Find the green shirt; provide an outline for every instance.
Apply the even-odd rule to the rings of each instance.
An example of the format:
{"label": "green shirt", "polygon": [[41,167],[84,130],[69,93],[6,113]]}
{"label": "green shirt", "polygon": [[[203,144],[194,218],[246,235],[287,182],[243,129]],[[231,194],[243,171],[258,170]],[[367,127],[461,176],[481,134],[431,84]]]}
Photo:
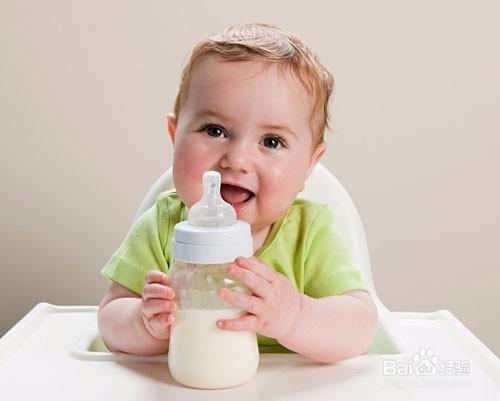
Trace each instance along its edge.
{"label": "green shirt", "polygon": [[[299,198],[295,200],[281,219],[273,223],[268,236],[263,245],[254,255],[276,271],[285,275],[300,292],[315,298],[337,295],[350,290],[360,289],[368,291],[340,233],[332,221],[332,216],[328,206]],[[171,251],[173,230],[176,223],[187,219],[188,210],[173,189],[160,194],[152,207],[142,214],[132,227],[123,242],[100,272],[106,277],[141,295],[145,284],[145,274],[151,270],[160,270],[166,273],[173,262]],[[274,339],[258,335],[260,352],[290,352]]]}

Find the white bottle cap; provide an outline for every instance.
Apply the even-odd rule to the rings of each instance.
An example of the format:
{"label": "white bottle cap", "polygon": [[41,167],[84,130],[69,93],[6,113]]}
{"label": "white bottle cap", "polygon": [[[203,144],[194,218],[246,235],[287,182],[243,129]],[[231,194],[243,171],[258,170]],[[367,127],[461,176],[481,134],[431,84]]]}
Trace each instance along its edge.
{"label": "white bottle cap", "polygon": [[253,243],[250,226],[247,222],[237,220],[234,208],[228,203],[224,201],[220,194],[221,178],[220,173],[213,171],[206,171],[203,176],[203,195],[200,201],[192,206],[188,214],[188,221],[179,222],[175,227],[172,244],[173,259],[189,263],[202,264],[209,264],[230,263],[239,256],[250,257],[253,253]]}

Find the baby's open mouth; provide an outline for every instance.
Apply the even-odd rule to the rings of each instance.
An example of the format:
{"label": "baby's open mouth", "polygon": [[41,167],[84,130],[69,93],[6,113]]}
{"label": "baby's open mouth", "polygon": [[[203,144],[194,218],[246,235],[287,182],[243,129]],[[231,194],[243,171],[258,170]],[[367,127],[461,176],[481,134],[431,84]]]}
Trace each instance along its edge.
{"label": "baby's open mouth", "polygon": [[221,186],[221,195],[224,200],[234,206],[235,205],[242,204],[248,201],[256,195],[247,189],[232,185],[223,183]]}

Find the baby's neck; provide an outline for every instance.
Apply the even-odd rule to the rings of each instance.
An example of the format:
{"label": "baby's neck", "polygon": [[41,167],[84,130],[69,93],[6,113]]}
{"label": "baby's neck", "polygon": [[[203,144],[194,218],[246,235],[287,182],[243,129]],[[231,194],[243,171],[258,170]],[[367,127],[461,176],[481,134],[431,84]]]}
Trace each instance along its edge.
{"label": "baby's neck", "polygon": [[253,253],[255,254],[263,245],[267,238],[267,237],[270,232],[271,225],[268,226],[254,233],[252,233],[253,241]]}

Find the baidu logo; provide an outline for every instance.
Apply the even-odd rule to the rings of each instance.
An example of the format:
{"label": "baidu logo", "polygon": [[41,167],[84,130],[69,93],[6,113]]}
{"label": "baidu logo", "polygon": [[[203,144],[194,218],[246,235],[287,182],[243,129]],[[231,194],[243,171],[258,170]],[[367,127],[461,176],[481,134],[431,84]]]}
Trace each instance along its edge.
{"label": "baidu logo", "polygon": [[415,353],[408,361],[383,360],[383,372],[384,376],[435,376],[439,375],[448,376],[466,375],[470,374],[470,365],[469,361],[463,360],[440,360],[437,356],[432,348],[420,348],[419,352]]}

